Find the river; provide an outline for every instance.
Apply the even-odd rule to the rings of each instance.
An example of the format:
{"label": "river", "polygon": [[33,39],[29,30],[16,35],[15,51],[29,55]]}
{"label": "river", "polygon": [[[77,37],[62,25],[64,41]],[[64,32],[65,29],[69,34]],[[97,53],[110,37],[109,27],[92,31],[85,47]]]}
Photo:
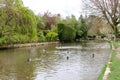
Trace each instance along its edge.
{"label": "river", "polygon": [[21,48],[4,50],[0,50],[0,80],[97,80],[98,77],[104,65],[108,62],[109,58],[111,52],[109,44],[107,42],[93,41],[89,41],[87,42],[71,43],[59,44],[43,46],[33,47]]}

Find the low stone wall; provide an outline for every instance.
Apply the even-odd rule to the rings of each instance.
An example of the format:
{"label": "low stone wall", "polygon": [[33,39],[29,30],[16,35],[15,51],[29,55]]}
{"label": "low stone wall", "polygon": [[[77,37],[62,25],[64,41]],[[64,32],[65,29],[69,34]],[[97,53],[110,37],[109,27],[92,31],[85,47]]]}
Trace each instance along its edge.
{"label": "low stone wall", "polygon": [[47,45],[58,44],[60,42],[43,42],[39,43],[30,43],[18,44],[12,44],[6,45],[8,44],[0,46],[0,49],[7,49],[12,48],[16,48],[29,47],[36,46]]}

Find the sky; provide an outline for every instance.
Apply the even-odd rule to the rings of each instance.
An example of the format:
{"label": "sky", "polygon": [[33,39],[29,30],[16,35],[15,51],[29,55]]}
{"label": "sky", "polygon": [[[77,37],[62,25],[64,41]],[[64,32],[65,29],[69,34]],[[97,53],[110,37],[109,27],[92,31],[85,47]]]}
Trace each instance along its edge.
{"label": "sky", "polygon": [[56,14],[60,13],[62,17],[69,16],[73,14],[74,15],[77,17],[79,17],[81,13],[81,6],[82,8],[81,0],[23,0],[23,2],[24,6],[25,6],[31,9],[32,11],[33,9],[33,11],[37,16],[38,13],[45,14],[43,13],[48,11],[52,13],[52,14]]}

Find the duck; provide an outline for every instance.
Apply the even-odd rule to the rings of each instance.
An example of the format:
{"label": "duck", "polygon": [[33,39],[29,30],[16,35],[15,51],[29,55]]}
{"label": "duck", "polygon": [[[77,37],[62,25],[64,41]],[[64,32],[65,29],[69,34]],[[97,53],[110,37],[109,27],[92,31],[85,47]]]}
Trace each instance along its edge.
{"label": "duck", "polygon": [[94,58],[94,52],[92,55],[92,58]]}
{"label": "duck", "polygon": [[[69,56],[66,57],[68,61],[69,57]],[[67,54],[69,54],[69,50],[68,49]]]}
{"label": "duck", "polygon": [[46,53],[46,49],[43,49],[42,52],[45,53]]}
{"label": "duck", "polygon": [[28,57],[27,62],[31,62],[32,60],[33,59],[29,58]]}
{"label": "duck", "polygon": [[66,56],[67,60],[69,59],[68,55],[67,58]]}

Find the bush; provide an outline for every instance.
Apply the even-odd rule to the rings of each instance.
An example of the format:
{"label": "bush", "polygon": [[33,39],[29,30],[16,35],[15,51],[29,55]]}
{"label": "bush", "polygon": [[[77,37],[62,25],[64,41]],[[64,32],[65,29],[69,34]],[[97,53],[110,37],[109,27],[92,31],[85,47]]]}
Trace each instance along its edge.
{"label": "bush", "polygon": [[80,25],[78,25],[75,27],[76,33],[76,39],[80,39],[82,37],[83,31],[81,29]]}
{"label": "bush", "polygon": [[57,40],[58,34],[55,32],[49,32],[49,34],[48,32],[46,36],[47,40],[48,41],[53,41]]}
{"label": "bush", "polygon": [[7,42],[7,38],[5,37],[1,37],[0,40],[0,45],[8,43]]}
{"label": "bush", "polygon": [[39,38],[40,43],[41,42],[45,42],[46,40],[45,36],[43,35],[42,34]]}
{"label": "bush", "polygon": [[43,31],[43,35],[46,36],[47,34],[48,32],[49,34],[50,30],[41,30]]}
{"label": "bush", "polygon": [[57,34],[58,31],[57,26],[53,25],[51,25],[51,30],[52,32],[56,32]]}
{"label": "bush", "polygon": [[76,30],[70,26],[68,26],[64,24],[60,23],[59,25],[58,23],[58,36],[60,41],[63,42],[71,42],[75,40],[76,34]]}
{"label": "bush", "polygon": [[38,32],[38,41],[41,42],[45,42],[46,40],[45,35],[44,37],[43,31],[39,31],[41,32]]}
{"label": "bush", "polygon": [[19,33],[14,33],[14,34],[7,36],[9,35],[4,36],[0,38],[0,42],[1,46],[3,44],[10,44],[21,43],[25,43],[29,42],[30,38],[26,35],[18,34]]}
{"label": "bush", "polygon": [[24,35],[16,33],[16,34],[10,37],[9,40],[10,43],[25,43],[29,42],[30,38],[26,35]]}

